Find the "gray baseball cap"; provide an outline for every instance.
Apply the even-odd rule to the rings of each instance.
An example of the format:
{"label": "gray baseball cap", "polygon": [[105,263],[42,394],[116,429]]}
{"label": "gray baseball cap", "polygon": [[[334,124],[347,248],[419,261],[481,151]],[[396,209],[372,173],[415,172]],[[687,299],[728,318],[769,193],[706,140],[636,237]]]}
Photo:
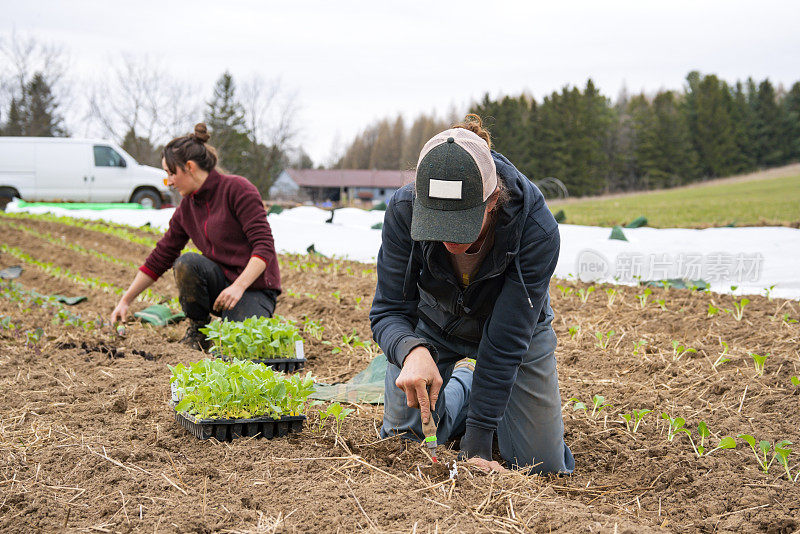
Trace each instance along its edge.
{"label": "gray baseball cap", "polygon": [[487,142],[472,131],[462,128],[453,128],[440,133],[429,140],[421,151],[416,173],[416,196],[412,215],[411,238],[418,241],[434,241],[464,244],[476,241],[481,231],[487,200],[497,187],[496,168]]}

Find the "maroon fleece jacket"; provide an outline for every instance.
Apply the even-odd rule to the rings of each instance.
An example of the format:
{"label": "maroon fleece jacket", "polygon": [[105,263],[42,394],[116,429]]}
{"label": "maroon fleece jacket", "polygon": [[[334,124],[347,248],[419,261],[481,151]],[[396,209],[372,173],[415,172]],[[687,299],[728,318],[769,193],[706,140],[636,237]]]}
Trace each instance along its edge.
{"label": "maroon fleece jacket", "polygon": [[228,281],[233,282],[243,271],[252,256],[258,257],[267,264],[264,273],[252,283],[248,289],[272,289],[281,292],[279,268],[272,235],[260,194],[255,186],[243,177],[232,175],[223,175],[213,169],[200,188],[195,192],[183,199],[171,218],[168,229],[139,269],[155,281],[172,266],[189,239],[203,254],[221,267]]}

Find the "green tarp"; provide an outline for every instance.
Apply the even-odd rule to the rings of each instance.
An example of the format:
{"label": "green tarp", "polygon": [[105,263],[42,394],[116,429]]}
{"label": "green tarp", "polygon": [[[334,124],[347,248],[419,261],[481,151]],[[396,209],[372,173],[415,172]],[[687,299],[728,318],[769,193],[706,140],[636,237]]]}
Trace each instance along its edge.
{"label": "green tarp", "polygon": [[127,209],[132,210],[137,209],[149,209],[137,203],[58,203],[36,202],[28,202],[21,200],[17,201],[19,207],[54,207],[72,210],[84,209],[95,210],[120,209]]}
{"label": "green tarp", "polygon": [[152,305],[139,312],[134,313],[134,317],[141,319],[144,322],[158,326],[165,326],[171,323],[177,322],[185,318],[185,314],[181,312],[173,313],[168,306],[159,304]]}
{"label": "green tarp", "polygon": [[640,216],[628,223],[625,227],[626,228],[630,228],[632,229],[641,227],[647,225],[648,220],[647,219],[647,218],[643,216]]}
{"label": "green tarp", "polygon": [[628,241],[623,232],[621,227],[619,226],[614,226],[611,233],[609,237],[609,239],[613,240],[617,240]]}
{"label": "green tarp", "polygon": [[384,400],[384,384],[387,366],[387,360],[384,354],[380,354],[371,361],[367,368],[345,383],[329,385],[325,384],[316,384],[314,393],[309,396],[318,400],[342,402],[374,404],[382,404]]}

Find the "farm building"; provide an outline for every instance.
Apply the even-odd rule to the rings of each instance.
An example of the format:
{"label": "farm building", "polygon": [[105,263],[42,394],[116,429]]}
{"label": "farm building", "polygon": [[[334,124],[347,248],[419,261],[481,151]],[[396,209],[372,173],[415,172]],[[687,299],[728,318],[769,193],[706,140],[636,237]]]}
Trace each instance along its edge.
{"label": "farm building", "polygon": [[357,200],[376,203],[388,200],[397,189],[413,180],[414,175],[413,171],[335,169],[331,170],[311,169],[286,169],[278,177],[270,189],[270,198],[276,200],[309,200],[316,203],[325,201],[344,202]]}

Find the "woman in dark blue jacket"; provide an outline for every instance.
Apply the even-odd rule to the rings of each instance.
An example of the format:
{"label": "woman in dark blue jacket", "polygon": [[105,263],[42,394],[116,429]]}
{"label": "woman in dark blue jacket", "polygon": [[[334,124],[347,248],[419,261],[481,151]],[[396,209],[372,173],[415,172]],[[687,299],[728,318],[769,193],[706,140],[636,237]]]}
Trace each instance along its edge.
{"label": "woman in dark blue jacket", "polygon": [[421,421],[432,417],[437,424],[439,442],[461,436],[461,454],[483,469],[502,469],[492,458],[493,436],[497,436],[500,454],[509,467],[525,468],[538,473],[572,473],[575,461],[563,438],[563,424],[555,357],[556,337],[552,327],[553,313],[549,303],[549,282],[557,263],[560,241],[558,227],[539,190],[504,157],[490,149],[490,137],[477,116],[469,115],[464,123],[433,137],[421,151],[415,183],[401,188],[389,202],[384,220],[382,245],[377,259],[378,281],[370,316],[374,337],[388,358],[382,436],[398,434],[417,439],[422,436]]}

